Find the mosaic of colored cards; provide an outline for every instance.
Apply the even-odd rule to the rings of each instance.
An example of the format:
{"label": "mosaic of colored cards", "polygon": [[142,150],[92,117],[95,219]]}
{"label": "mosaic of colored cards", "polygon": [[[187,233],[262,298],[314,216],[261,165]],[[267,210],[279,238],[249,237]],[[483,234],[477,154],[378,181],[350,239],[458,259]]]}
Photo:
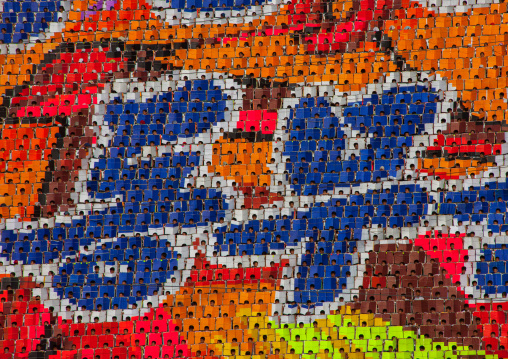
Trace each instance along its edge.
{"label": "mosaic of colored cards", "polygon": [[0,0],[0,359],[162,359],[171,358],[242,359],[451,359],[508,358],[508,143],[508,8],[504,0],[105,0],[25,1]]}

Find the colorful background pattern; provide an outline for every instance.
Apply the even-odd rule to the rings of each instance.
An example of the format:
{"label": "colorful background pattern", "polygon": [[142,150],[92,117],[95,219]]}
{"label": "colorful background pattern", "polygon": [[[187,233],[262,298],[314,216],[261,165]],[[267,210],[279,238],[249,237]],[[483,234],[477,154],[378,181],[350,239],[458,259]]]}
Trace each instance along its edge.
{"label": "colorful background pattern", "polygon": [[0,359],[156,359],[160,358],[323,359],[447,359],[508,357],[508,250],[507,199],[508,147],[506,143],[508,4],[489,0],[371,0],[349,1],[213,0],[1,1],[0,44],[0,216]]}

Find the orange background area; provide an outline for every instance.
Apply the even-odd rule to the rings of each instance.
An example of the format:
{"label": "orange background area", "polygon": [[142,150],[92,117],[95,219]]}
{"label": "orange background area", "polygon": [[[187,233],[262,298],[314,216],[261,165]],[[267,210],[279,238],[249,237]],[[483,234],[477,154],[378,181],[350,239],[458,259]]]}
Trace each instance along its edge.
{"label": "orange background area", "polygon": [[[198,38],[201,33],[205,39],[224,37],[223,42],[227,47],[206,42],[204,49],[175,49],[177,55],[155,59],[166,63],[196,69],[200,68],[240,75],[252,74],[256,77],[281,77],[286,73],[290,83],[335,82],[340,92],[357,91],[385,74],[396,70],[396,65],[388,60],[383,53],[367,52],[371,49],[376,51],[375,42],[364,42],[356,52],[326,56],[305,54],[307,44],[289,45],[290,35],[243,37],[246,32],[259,31],[260,20],[254,21],[251,26],[218,26],[205,24],[187,28],[176,26],[169,29],[148,10],[150,6],[144,2],[124,1],[122,9],[118,3],[115,10],[99,11],[80,24],[81,11],[94,4],[90,1],[75,1],[63,34],[56,34],[47,42],[33,46],[30,56],[35,64],[39,63],[43,53],[47,53],[63,41],[97,41],[102,38],[111,39],[123,37],[131,44],[169,43]],[[484,95],[487,101],[497,99],[496,88],[506,87],[506,78],[500,78],[499,72],[484,67],[497,65],[502,75],[508,70],[506,49],[508,26],[508,16],[504,3],[474,9],[467,16],[436,14],[426,9],[414,8],[394,10],[399,20],[385,20],[384,33],[391,37],[393,45],[397,45],[399,55],[403,55],[410,65],[420,70],[435,72],[448,79],[464,100],[479,101]],[[0,62],[4,63],[0,77],[0,93],[4,93],[6,89],[27,80],[23,70],[27,54],[13,55],[0,55]],[[289,15],[285,14],[287,6],[281,6],[280,15],[264,16],[263,24],[278,26],[288,22]],[[334,13],[339,17],[353,5],[351,1],[339,1],[334,4]],[[477,102],[472,106],[474,111],[491,109],[488,103]],[[286,56],[280,47],[274,45],[275,41],[286,47]],[[503,118],[507,104],[501,104]],[[8,65],[11,59],[15,60],[16,67]],[[160,39],[149,40],[160,32]],[[497,44],[493,49],[485,45]],[[457,81],[458,75],[465,81]],[[304,75],[297,75],[301,69]],[[99,31],[105,27],[108,31]],[[410,25],[410,30],[403,29]],[[240,51],[245,57],[240,58]],[[5,86],[8,81],[12,86]]]}
{"label": "orange background area", "polygon": [[[271,176],[266,174],[268,169],[266,165],[271,157],[272,149],[272,142],[248,143],[237,139],[234,143],[229,143],[225,140],[221,140],[220,143],[212,145],[217,154],[212,155],[212,165],[209,167],[209,171],[217,173],[229,180],[230,179],[247,186],[250,185],[254,186],[261,185],[270,185],[271,180]],[[242,163],[238,164],[239,159]]]}

